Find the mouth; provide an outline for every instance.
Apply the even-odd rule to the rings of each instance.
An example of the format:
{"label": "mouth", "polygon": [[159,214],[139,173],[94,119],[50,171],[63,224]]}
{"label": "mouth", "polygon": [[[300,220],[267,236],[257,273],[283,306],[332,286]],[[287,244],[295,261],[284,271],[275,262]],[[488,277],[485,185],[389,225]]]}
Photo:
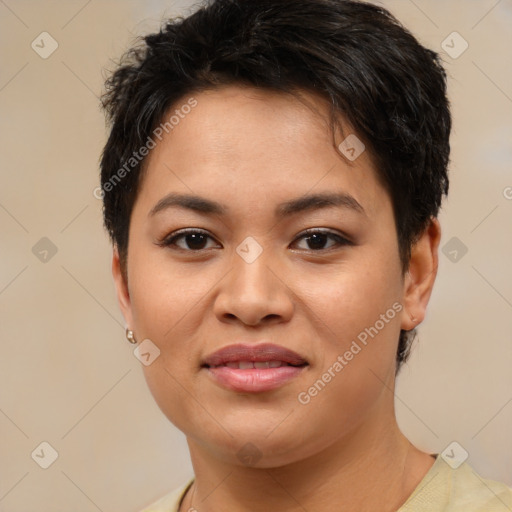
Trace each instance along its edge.
{"label": "mouth", "polygon": [[223,388],[231,391],[247,393],[259,393],[276,389],[281,387],[300,375],[309,365],[305,359],[296,353],[281,346],[269,344],[251,345],[238,344],[229,346],[219,350],[207,357],[201,366],[215,383]]}
{"label": "mouth", "polygon": [[242,370],[253,369],[262,369],[279,368],[284,366],[288,366],[300,368],[308,365],[307,363],[299,364],[291,364],[284,361],[272,360],[268,361],[236,361],[228,362],[216,365],[203,365],[203,367],[210,368],[218,368],[225,367],[229,368]]}

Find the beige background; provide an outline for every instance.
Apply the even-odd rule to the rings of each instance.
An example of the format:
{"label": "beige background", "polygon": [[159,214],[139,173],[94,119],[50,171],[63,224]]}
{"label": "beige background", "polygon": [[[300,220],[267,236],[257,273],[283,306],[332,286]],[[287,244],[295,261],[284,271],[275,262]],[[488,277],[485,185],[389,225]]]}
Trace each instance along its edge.
{"label": "beige background", "polygon": [[[187,12],[191,2],[114,0],[46,1],[0,0],[0,106],[1,112],[0,265],[0,510],[5,512],[134,511],[188,479],[192,472],[184,436],[160,412],[148,391],[140,366],[124,336],[124,322],[117,305],[110,270],[111,249],[102,228],[101,203],[92,194],[99,182],[97,162],[107,134],[97,98],[103,85],[102,70],[119,57],[135,35],[157,30],[161,16]],[[456,60],[443,52],[450,78],[454,123],[450,194],[442,212],[443,246],[455,236],[469,249],[456,263],[441,253],[439,274],[426,320],[420,327],[412,358],[401,374],[395,397],[400,426],[412,441],[425,450],[441,453],[454,439],[470,453],[468,461],[482,475],[512,484],[512,124],[512,2],[508,0],[392,0],[382,2],[425,44],[441,52],[441,42],[456,30],[470,45]],[[30,46],[42,31],[48,31],[60,46],[48,59],[42,59]],[[44,440],[58,452],[58,459],[45,471],[30,456]],[[46,236],[58,250],[44,262],[32,250]]]}

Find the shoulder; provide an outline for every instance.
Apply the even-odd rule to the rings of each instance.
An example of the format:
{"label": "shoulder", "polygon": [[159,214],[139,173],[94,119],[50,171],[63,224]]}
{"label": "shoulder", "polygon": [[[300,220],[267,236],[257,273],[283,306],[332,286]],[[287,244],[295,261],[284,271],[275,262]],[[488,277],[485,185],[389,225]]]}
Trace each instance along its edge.
{"label": "shoulder", "polygon": [[170,492],[156,501],[147,506],[139,512],[177,512],[179,507],[180,502],[183,497],[188,489],[192,484],[194,480],[193,476],[192,478],[182,485],[174,489]]}
{"label": "shoulder", "polygon": [[455,468],[446,462],[441,456],[437,455],[436,461],[405,503],[397,512],[510,512],[512,508],[512,489],[503,483],[484,478],[475,471],[469,463],[465,462]]}
{"label": "shoulder", "polygon": [[449,471],[452,472],[451,481],[453,494],[456,498],[453,507],[453,512],[504,512],[512,510],[512,489],[504,483],[484,478],[477,473],[468,463],[465,463],[455,470],[448,467]]}

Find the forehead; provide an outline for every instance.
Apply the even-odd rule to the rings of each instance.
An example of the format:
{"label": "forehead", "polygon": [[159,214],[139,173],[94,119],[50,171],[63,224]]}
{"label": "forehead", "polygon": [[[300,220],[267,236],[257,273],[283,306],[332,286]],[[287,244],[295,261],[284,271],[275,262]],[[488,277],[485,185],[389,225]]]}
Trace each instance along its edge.
{"label": "forehead", "polygon": [[346,137],[356,137],[347,122],[342,124],[343,134],[337,127],[333,133],[329,125],[329,108],[324,98],[302,91],[299,96],[233,85],[188,95],[177,101],[164,117],[163,123],[172,118],[160,140],[147,157],[145,174],[140,191],[141,201],[157,200],[166,192],[175,190],[208,196],[221,195],[227,201],[244,199],[245,203],[258,207],[317,190],[337,190],[350,193],[371,212],[388,198],[381,185],[369,154],[365,150],[352,162],[344,157],[338,146]]}

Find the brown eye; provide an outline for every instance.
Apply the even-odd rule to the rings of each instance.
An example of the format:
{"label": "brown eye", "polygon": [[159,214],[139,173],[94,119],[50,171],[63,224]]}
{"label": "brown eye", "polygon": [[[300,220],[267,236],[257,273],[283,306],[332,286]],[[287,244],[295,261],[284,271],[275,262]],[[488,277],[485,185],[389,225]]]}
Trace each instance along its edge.
{"label": "brown eye", "polygon": [[[327,250],[337,246],[353,245],[353,243],[339,234],[324,230],[308,230],[298,237],[296,241],[301,239],[306,240],[307,247],[302,247],[300,249],[316,251]],[[331,244],[326,247],[330,240]]]}
{"label": "brown eye", "polygon": [[183,230],[172,234],[159,244],[160,246],[170,247],[174,246],[185,251],[198,251],[210,248],[207,247],[208,241],[213,239],[210,235],[203,231],[190,229],[188,230]]}

